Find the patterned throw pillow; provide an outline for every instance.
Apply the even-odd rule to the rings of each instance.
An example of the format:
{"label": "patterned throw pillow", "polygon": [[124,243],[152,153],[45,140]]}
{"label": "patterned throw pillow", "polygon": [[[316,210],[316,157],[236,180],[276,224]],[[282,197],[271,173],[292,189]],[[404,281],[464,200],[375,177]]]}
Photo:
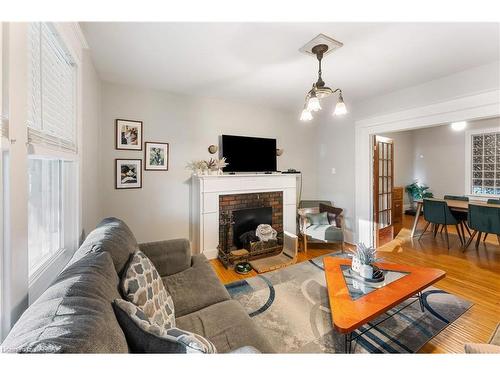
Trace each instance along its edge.
{"label": "patterned throw pillow", "polygon": [[175,327],[175,314],[173,300],[164,285],[161,278],[156,269],[147,256],[140,251],[138,251],[132,255],[122,278],[122,290],[124,297],[142,310],[149,321],[162,329],[166,329]]}
{"label": "patterned throw pillow", "polygon": [[135,305],[127,301],[120,299],[116,299],[113,303],[117,319],[124,332],[131,351],[135,353],[204,353],[206,354],[217,353],[215,346],[207,339],[197,334],[176,328],[172,328],[166,329],[152,323],[141,309]]}

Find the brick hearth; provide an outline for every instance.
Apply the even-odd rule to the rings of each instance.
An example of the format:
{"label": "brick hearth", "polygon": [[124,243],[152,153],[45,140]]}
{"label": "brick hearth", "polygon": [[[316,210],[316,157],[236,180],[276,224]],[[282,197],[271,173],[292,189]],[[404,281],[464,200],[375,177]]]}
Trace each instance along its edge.
{"label": "brick hearth", "polygon": [[[255,193],[239,194],[223,195],[219,196],[219,221],[223,212],[229,212],[231,213],[236,210],[251,208],[266,207],[272,207],[272,227],[279,233],[283,231],[283,191],[278,191],[276,192],[265,192]],[[232,228],[228,234],[228,243],[234,250]],[[219,230],[219,243],[221,243],[223,236],[223,229],[220,225]]]}

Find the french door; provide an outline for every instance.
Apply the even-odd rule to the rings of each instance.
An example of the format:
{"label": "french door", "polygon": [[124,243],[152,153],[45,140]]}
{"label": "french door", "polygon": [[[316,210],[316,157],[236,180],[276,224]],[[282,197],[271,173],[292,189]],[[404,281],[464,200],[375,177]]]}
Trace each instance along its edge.
{"label": "french door", "polygon": [[394,153],[393,140],[389,138],[375,135],[373,149],[373,167],[374,217],[373,219],[374,225],[375,245],[378,247],[393,239],[392,213],[393,189]]}

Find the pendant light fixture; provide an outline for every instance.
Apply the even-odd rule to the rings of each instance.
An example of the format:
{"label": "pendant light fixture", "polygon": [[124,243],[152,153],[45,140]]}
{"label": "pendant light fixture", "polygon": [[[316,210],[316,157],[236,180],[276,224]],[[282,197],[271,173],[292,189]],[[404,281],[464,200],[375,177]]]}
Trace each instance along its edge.
{"label": "pendant light fixture", "polygon": [[312,112],[316,112],[322,109],[320,100],[331,95],[331,94],[338,93],[338,99],[332,115],[342,115],[347,113],[347,109],[342,96],[342,90],[338,88],[332,90],[330,87],[326,86],[322,78],[322,60],[324,55],[328,50],[329,48],[327,44],[317,44],[310,50],[317,58],[319,66],[318,73],[318,78],[317,82],[313,83],[311,90],[306,94],[304,107],[301,114],[300,119],[302,121],[309,121],[313,119]]}

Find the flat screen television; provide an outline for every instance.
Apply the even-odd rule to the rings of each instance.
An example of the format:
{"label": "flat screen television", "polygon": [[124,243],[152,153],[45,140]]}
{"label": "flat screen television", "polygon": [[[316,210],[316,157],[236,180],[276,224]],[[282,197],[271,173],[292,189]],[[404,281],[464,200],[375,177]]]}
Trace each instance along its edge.
{"label": "flat screen television", "polygon": [[221,146],[221,155],[226,158],[228,165],[224,168],[224,172],[273,172],[277,170],[276,147],[276,139],[238,136],[230,135],[222,135]]}

